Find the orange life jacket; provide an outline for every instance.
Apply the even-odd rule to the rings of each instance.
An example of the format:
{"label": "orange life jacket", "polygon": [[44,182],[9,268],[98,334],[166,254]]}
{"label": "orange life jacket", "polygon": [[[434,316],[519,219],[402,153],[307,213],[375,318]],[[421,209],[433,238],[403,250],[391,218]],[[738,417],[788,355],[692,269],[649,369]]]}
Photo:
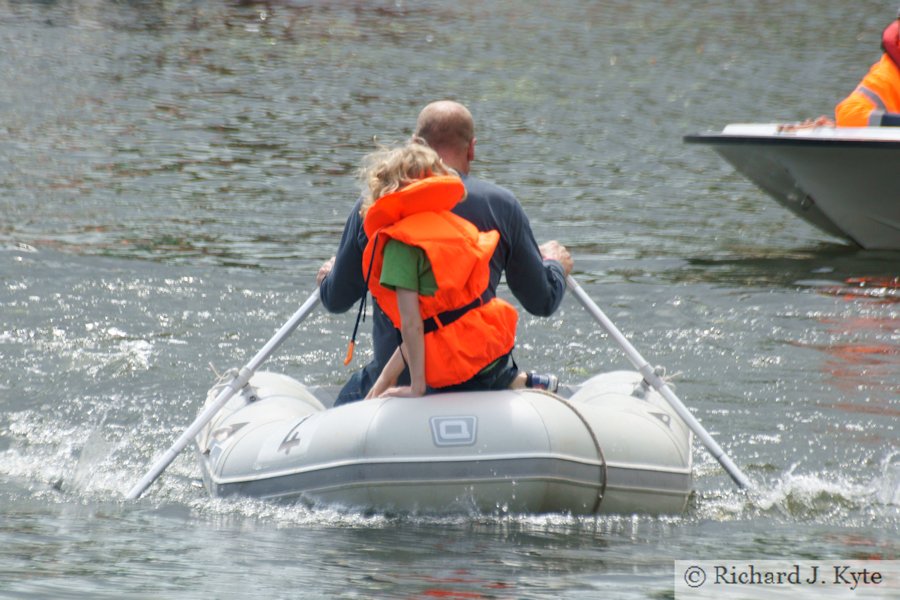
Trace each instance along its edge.
{"label": "orange life jacket", "polygon": [[369,240],[363,254],[363,274],[374,297],[397,329],[401,322],[395,292],[380,285],[384,246],[390,238],[422,249],[430,262],[438,289],[433,296],[419,296],[420,313],[425,326],[425,382],[434,389],[468,381],[489,364],[513,349],[518,313],[509,303],[495,297],[489,287],[490,261],[499,239],[498,231],[479,232],[473,224],[449,211],[465,195],[465,189],[461,180],[454,176],[433,176],[415,182],[398,191],[379,198],[367,212],[363,225]]}
{"label": "orange life jacket", "polygon": [[885,113],[900,113],[900,36],[900,21],[895,20],[884,31],[882,37],[882,47],[885,52],[878,63],[874,64],[856,89],[846,98],[837,105],[835,111],[835,121],[837,126],[852,127],[877,126],[881,124],[881,116]]}

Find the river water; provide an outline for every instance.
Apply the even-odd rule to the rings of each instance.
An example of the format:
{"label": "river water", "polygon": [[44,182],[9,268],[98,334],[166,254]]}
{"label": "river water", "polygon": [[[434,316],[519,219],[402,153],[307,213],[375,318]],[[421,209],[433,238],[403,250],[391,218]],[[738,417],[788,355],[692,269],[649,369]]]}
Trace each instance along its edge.
{"label": "river water", "polygon": [[[878,35],[897,7],[887,2],[830,0],[667,2],[648,1],[270,2],[0,1],[0,598],[597,598],[672,598],[674,559],[900,559],[900,330],[900,252],[859,252],[799,221],[736,174],[709,149],[682,143],[682,136],[720,128],[730,122],[793,121],[829,112],[878,57]],[[180,456],[138,502],[122,496],[195,417],[215,372],[245,363],[309,295],[318,265],[333,253],[355,193],[354,169],[374,141],[399,141],[409,134],[420,106],[446,96],[464,101],[477,118],[477,174],[510,187],[524,204],[539,240],[558,239],[574,252],[576,278],[646,358],[669,369],[678,395],[756,485],[751,493],[740,492],[698,442],[695,448],[695,493],[685,514],[662,517],[488,514],[451,517],[375,514],[207,497],[191,453]],[[625,358],[571,297],[551,319],[523,316],[516,357],[571,381],[627,365]],[[339,385],[350,372],[340,363],[353,318],[319,309],[265,366],[312,384]]]}

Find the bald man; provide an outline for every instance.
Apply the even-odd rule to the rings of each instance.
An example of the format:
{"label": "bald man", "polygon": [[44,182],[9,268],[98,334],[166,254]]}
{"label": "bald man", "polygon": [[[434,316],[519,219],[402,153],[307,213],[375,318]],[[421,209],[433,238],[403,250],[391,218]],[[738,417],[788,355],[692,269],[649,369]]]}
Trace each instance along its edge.
{"label": "bald man", "polygon": [[[472,115],[466,107],[454,101],[442,100],[427,105],[418,116],[414,135],[423,140],[437,152],[445,163],[459,173],[467,190],[467,197],[451,211],[471,222],[481,231],[497,230],[500,234],[500,241],[491,260],[490,289],[495,292],[504,271],[510,291],[528,312],[537,316],[549,316],[559,307],[567,285],[565,279],[572,269],[573,261],[566,248],[554,240],[538,247],[527,217],[515,196],[508,190],[470,175],[470,165],[474,161],[476,140]],[[362,253],[368,240],[363,230],[358,199],[347,220],[336,255],[320,267],[317,275],[322,303],[329,312],[346,312],[368,292],[362,271]],[[390,321],[380,308],[373,302],[373,332],[374,358],[370,363],[352,375],[339,394],[335,406],[364,398],[398,344],[398,336]]]}

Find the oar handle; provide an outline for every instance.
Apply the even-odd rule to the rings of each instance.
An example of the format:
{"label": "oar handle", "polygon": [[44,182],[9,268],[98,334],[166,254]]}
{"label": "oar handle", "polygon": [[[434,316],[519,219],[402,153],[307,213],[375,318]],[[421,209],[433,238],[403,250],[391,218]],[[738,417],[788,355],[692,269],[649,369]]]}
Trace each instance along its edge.
{"label": "oar handle", "polygon": [[749,480],[677,397],[664,380],[657,375],[655,371],[581,287],[570,274],[567,278],[568,287],[582,305],[621,347],[634,367],[639,371],[646,381],[656,389],[667,401],[679,416],[698,437],[707,449],[728,473],[739,487],[746,489],[752,487]]}
{"label": "oar handle", "polygon": [[194,421],[165,453],[158,459],[147,473],[125,496],[130,500],[137,499],[159,476],[178,455],[231,398],[236,393],[244,387],[259,367],[283,342],[312,311],[319,302],[319,291],[317,287],[304,303],[267,343],[238,373],[219,393],[211,404],[206,406]]}

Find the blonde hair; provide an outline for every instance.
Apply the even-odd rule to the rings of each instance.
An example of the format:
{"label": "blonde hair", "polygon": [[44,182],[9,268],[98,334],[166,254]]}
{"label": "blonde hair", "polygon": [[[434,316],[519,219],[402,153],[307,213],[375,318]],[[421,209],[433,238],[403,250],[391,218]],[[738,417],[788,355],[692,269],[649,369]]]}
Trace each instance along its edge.
{"label": "blonde hair", "polygon": [[363,197],[360,213],[363,217],[377,199],[396,191],[417,180],[436,175],[456,175],[455,171],[444,164],[438,154],[421,140],[415,138],[403,145],[395,147],[382,147],[366,156],[359,174]]}

